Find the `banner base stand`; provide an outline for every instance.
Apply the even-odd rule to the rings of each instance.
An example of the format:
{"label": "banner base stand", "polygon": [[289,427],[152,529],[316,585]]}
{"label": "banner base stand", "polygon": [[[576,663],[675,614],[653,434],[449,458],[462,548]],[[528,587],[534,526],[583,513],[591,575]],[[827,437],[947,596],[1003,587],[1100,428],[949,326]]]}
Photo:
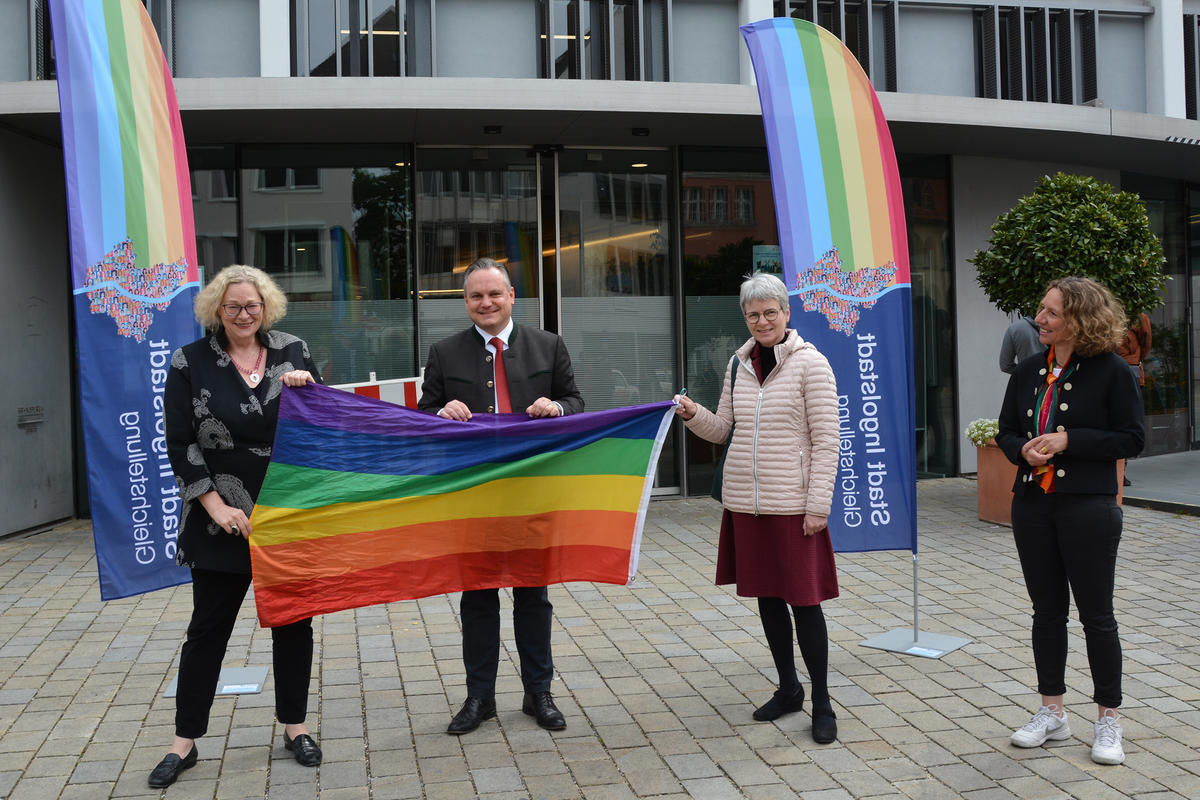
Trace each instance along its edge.
{"label": "banner base stand", "polygon": [[[216,696],[229,695],[254,694],[261,693],[269,669],[265,666],[260,667],[238,667],[222,668],[219,677]],[[164,697],[171,698],[176,696],[178,684],[178,674],[171,681],[164,693]]]}
{"label": "banner base stand", "polygon": [[937,659],[970,643],[970,639],[943,634],[920,631],[918,610],[919,606],[918,577],[919,557],[915,550],[912,555],[913,573],[913,627],[893,630],[862,642],[863,646],[922,657]]}
{"label": "banner base stand", "polygon": [[928,658],[937,659],[970,643],[970,639],[942,634],[923,632],[917,632],[915,639],[913,630],[906,628],[887,632],[861,642],[862,646]]}

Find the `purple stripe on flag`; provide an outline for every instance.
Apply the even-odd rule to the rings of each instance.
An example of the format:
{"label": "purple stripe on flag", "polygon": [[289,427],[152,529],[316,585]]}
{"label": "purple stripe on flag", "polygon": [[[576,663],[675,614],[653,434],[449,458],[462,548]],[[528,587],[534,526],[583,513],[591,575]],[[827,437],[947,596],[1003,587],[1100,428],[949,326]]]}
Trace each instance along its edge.
{"label": "purple stripe on flag", "polygon": [[[501,415],[476,413],[469,423],[448,420],[432,413],[402,408],[398,414],[396,404],[316,384],[310,384],[300,390],[285,388],[281,397],[279,417],[334,430],[380,435],[415,436],[450,439],[479,436],[479,426],[485,426],[495,436],[528,436],[530,418],[524,414]],[[587,432],[611,426],[625,420],[643,415],[651,410],[665,409],[673,405],[673,401],[662,402],[539,420],[539,432],[547,435]]]}

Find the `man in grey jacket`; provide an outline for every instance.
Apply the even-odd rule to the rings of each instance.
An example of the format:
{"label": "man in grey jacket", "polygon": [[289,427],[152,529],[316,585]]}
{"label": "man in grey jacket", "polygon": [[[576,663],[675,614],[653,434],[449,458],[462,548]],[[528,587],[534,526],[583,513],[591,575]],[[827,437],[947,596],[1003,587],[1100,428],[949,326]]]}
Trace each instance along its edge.
{"label": "man in grey jacket", "polygon": [[999,366],[1002,371],[1009,374],[1013,373],[1018,363],[1028,357],[1042,351],[1046,348],[1040,341],[1037,327],[1032,317],[1022,316],[1013,322],[1006,331],[1003,337],[999,357]]}

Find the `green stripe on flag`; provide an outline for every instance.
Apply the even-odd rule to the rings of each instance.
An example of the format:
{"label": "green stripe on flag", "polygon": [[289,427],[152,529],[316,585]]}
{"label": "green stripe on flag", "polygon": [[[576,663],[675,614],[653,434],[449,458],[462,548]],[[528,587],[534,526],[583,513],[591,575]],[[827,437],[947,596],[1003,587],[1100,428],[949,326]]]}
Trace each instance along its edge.
{"label": "green stripe on flag", "polygon": [[309,509],[339,503],[380,501],[413,496],[447,494],[502,478],[611,475],[645,476],[654,440],[610,438],[600,440],[575,450],[542,453],[520,461],[484,464],[441,475],[385,475],[333,471],[271,462],[257,500],[259,505],[281,508]]}

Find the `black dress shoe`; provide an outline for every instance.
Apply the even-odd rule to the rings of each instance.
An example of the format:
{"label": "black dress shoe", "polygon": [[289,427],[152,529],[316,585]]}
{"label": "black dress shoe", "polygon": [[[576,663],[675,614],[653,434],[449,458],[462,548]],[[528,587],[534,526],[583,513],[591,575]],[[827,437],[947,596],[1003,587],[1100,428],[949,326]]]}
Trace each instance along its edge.
{"label": "black dress shoe", "polygon": [[293,752],[295,760],[302,766],[315,767],[321,764],[323,755],[321,750],[310,734],[300,734],[293,739],[289,738],[285,730],[284,737],[284,745],[286,750]]}
{"label": "black dress shoe", "polygon": [[837,737],[837,729],[836,716],[831,706],[813,708],[812,725],[812,737],[818,744],[826,744],[834,742]]}
{"label": "black dress shoe", "polygon": [[469,696],[458,713],[453,718],[447,729],[447,733],[453,735],[460,735],[471,732],[478,728],[481,723],[496,716],[496,708],[494,698],[481,698]]}
{"label": "black dress shoe", "polygon": [[525,693],[521,710],[526,714],[535,717],[539,726],[549,730],[560,730],[565,729],[566,725],[564,717],[554,703],[551,692],[538,692],[536,693]]}
{"label": "black dress shoe", "polygon": [[197,763],[198,751],[194,743],[191,750],[184,758],[172,753],[164,757],[149,775],[148,785],[153,788],[161,788],[169,786],[174,783],[182,771],[192,767]]}
{"label": "black dress shoe", "polygon": [[777,690],[771,699],[753,712],[753,719],[757,721],[772,721],[790,713],[796,712],[802,709],[805,693],[803,686],[799,686],[793,691]]}

